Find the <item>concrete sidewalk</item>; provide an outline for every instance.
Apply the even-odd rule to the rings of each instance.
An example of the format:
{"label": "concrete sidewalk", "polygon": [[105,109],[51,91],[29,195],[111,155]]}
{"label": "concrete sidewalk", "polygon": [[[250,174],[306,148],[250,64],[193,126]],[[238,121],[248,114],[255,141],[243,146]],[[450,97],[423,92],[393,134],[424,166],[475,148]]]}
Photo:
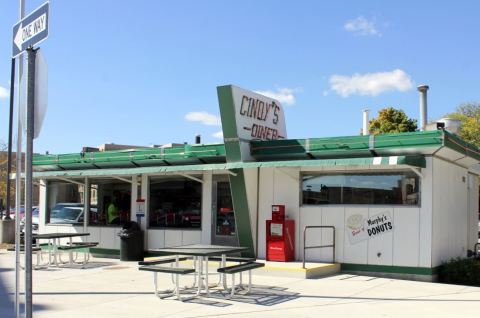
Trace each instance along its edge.
{"label": "concrete sidewalk", "polygon": [[[88,269],[53,268],[46,270],[37,270],[33,272],[33,287],[34,317],[90,318],[101,317],[213,317],[217,316],[252,317],[416,317],[480,317],[480,288],[463,286],[418,282],[342,274],[321,279],[299,279],[254,275],[254,289],[250,296],[242,296],[229,300],[217,291],[213,293],[211,298],[200,298],[183,303],[173,299],[161,300],[153,295],[153,275],[148,272],[142,272],[137,269],[136,263],[107,259],[94,258]],[[0,317],[4,318],[13,317],[14,285],[14,253],[0,250]],[[171,287],[170,277],[166,275],[159,275],[159,286]],[[189,284],[191,279],[187,277],[182,282]]]}

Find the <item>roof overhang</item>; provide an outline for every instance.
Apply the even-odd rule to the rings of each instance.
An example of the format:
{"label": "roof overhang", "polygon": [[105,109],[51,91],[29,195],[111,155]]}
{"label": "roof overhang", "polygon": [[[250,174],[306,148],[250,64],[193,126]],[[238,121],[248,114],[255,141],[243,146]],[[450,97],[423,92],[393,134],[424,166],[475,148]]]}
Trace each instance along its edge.
{"label": "roof overhang", "polygon": [[34,178],[41,179],[58,178],[79,178],[118,177],[122,177],[146,174],[150,175],[167,174],[189,175],[205,171],[223,171],[230,174],[235,174],[235,169],[246,169],[276,167],[301,167],[303,168],[329,166],[327,167],[344,166],[360,167],[371,166],[375,167],[384,166],[398,166],[422,168],[426,166],[425,156],[420,155],[415,156],[400,156],[378,157],[310,160],[269,161],[265,162],[241,162],[217,164],[188,165],[178,166],[166,166],[118,169],[102,169],[80,170],[47,171],[34,173]]}

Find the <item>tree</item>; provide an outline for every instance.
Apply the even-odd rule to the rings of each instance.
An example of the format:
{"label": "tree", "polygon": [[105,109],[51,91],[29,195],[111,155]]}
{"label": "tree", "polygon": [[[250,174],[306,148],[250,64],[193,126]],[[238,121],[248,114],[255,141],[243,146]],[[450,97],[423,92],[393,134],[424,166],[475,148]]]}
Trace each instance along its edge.
{"label": "tree", "polygon": [[480,148],[480,102],[471,102],[459,105],[454,113],[447,114],[445,117],[456,119],[460,120],[461,124],[459,135],[462,139],[475,145]]}
{"label": "tree", "polygon": [[369,125],[369,132],[372,134],[396,133],[407,132],[411,132],[416,131],[417,127],[417,120],[408,118],[404,111],[396,109],[392,107],[382,108],[378,113],[378,117],[370,120]]}
{"label": "tree", "polygon": [[[0,197],[3,201],[3,208],[5,208],[6,201],[7,185],[7,174],[8,154],[7,152],[8,148],[7,144],[0,139]],[[15,206],[15,181],[12,179],[10,192],[11,204],[12,207]],[[15,154],[12,154],[12,173],[15,173],[16,169]]]}

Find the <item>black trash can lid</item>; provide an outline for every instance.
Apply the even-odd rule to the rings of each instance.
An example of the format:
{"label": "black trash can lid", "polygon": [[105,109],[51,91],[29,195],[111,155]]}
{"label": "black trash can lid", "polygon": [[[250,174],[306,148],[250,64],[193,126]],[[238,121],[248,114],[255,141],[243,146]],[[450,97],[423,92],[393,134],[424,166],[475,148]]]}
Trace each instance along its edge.
{"label": "black trash can lid", "polygon": [[123,232],[137,232],[141,231],[141,227],[140,226],[137,222],[133,221],[127,221],[122,227]]}

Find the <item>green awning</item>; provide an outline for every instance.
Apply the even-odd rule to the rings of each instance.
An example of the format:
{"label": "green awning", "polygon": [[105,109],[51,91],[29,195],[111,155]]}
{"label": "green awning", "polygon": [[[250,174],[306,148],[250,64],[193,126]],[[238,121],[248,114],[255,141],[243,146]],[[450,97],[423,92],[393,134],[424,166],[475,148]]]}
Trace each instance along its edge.
{"label": "green awning", "polygon": [[206,164],[188,165],[168,166],[146,167],[134,168],[112,169],[69,170],[61,171],[56,171],[34,172],[34,178],[68,177],[72,178],[91,177],[114,176],[126,176],[146,174],[179,173],[190,173],[212,170],[223,171],[233,169],[243,169],[269,167],[306,167],[337,166],[355,166],[359,167],[368,166],[396,166],[400,165],[416,167],[426,167],[425,156],[417,155],[419,156],[400,156],[378,157],[356,158],[331,159],[313,160],[301,160],[279,161],[223,163],[221,164]]}
{"label": "green awning", "polygon": [[226,164],[228,169],[243,168],[272,167],[308,167],[331,166],[376,166],[380,165],[384,166],[401,165],[405,165],[424,168],[426,165],[425,156],[421,155],[415,156],[398,156],[378,157],[356,158],[327,159],[311,160],[301,160],[279,161],[251,162],[246,162],[230,163]]}

